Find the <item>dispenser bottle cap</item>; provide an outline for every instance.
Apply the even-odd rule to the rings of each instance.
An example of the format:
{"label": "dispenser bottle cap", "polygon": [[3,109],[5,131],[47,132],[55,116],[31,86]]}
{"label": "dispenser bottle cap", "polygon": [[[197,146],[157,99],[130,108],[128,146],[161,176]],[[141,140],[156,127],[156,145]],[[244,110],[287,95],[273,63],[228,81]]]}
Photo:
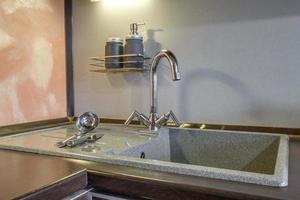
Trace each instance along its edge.
{"label": "dispenser bottle cap", "polygon": [[122,43],[123,41],[121,38],[117,37],[110,37],[108,38],[107,38],[106,42],[113,42],[118,43]]}
{"label": "dispenser bottle cap", "polygon": [[143,38],[140,34],[139,36],[138,29],[139,26],[143,26],[146,24],[144,23],[139,23],[141,24],[136,23],[132,23],[131,25],[130,23],[130,33],[131,34],[127,35],[126,39],[138,39],[142,40]]}

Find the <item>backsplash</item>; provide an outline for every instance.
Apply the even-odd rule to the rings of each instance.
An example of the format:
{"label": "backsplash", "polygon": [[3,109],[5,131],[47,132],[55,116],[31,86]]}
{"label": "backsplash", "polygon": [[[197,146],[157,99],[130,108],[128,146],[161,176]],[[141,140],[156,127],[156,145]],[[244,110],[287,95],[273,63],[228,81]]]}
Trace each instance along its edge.
{"label": "backsplash", "polygon": [[1,96],[0,101],[0,126],[12,124],[64,117],[66,116],[65,56],[64,23],[64,1],[40,1],[42,0],[28,1],[0,0],[0,7],[0,92]]}
{"label": "backsplash", "polygon": [[104,0],[97,2],[74,0],[73,4],[74,64],[75,96],[75,109],[76,115],[89,110],[96,112],[100,117],[111,118],[127,118],[133,110],[138,110],[144,113],[149,113],[149,75],[140,73],[103,74],[89,72],[89,56],[104,56],[104,49],[106,38],[113,36],[125,37],[129,32],[129,24],[133,22],[145,22],[147,31],[143,32],[146,55],[151,56],[163,47],[172,50],[177,57],[182,74],[182,80],[177,82],[171,80],[169,70],[162,65],[158,70],[158,83],[159,95],[158,99],[159,113],[164,113],[172,109],[180,120],[194,122],[291,127],[299,127],[300,117],[300,69],[299,65],[300,49],[300,2],[295,0],[282,1],[278,0],[257,0],[249,1],[227,0],[218,1],[214,0],[154,0],[122,1]]}

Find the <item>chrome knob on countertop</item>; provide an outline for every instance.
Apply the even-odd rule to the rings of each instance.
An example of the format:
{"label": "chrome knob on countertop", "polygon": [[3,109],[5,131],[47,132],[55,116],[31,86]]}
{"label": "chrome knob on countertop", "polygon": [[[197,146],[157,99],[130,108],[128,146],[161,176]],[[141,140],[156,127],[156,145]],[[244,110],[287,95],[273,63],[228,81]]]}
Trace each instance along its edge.
{"label": "chrome knob on countertop", "polygon": [[76,122],[76,126],[80,133],[78,134],[84,134],[88,132],[89,132],[97,127],[99,122],[99,118],[98,117],[95,113],[91,112],[85,112],[77,118]]}
{"label": "chrome knob on countertop", "polygon": [[95,141],[103,136],[104,135],[100,133],[88,134],[87,133],[93,130],[97,127],[99,123],[99,119],[97,115],[95,113],[91,112],[85,112],[78,117],[76,121],[76,126],[79,131],[79,132],[68,138],[63,141],[56,143],[56,146],[60,148],[67,146],[72,147],[83,143],[89,141]]}

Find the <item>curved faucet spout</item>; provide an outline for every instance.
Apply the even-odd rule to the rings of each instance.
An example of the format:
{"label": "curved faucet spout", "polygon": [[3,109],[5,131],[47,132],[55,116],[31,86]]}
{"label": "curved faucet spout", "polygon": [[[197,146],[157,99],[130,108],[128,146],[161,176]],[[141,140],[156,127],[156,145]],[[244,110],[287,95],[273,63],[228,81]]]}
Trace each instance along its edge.
{"label": "curved faucet spout", "polygon": [[157,109],[158,105],[157,100],[157,67],[161,59],[165,57],[168,61],[171,68],[172,78],[173,81],[177,81],[181,79],[181,75],[179,69],[176,57],[175,56],[171,51],[167,50],[162,50],[156,54],[153,58],[150,68],[150,90],[151,96],[150,115],[150,119],[151,123],[150,128],[152,130],[156,130],[156,126],[155,122],[158,118],[157,113]]}
{"label": "curved faucet spout", "polygon": [[181,79],[181,77],[179,69],[177,60],[174,54],[169,50],[163,49],[154,56],[152,61],[150,69],[151,77],[154,75],[156,75],[156,70],[159,63],[161,59],[161,58],[165,57],[168,61],[171,67],[172,79],[173,81],[177,81]]}

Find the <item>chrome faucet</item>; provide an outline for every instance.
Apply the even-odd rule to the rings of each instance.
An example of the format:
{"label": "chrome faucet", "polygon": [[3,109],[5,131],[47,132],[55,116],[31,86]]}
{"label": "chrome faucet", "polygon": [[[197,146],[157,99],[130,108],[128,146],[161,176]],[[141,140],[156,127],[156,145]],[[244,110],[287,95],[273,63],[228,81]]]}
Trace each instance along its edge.
{"label": "chrome faucet", "polygon": [[170,51],[168,50],[162,50],[159,52],[153,57],[152,62],[150,68],[150,92],[151,96],[150,103],[151,103],[150,108],[150,114],[148,119],[145,115],[135,111],[131,114],[125,123],[125,125],[129,125],[136,116],[138,120],[142,122],[145,126],[149,127],[150,132],[151,131],[156,131],[169,120],[170,117],[174,122],[175,122],[176,126],[180,126],[180,124],[174,113],[170,111],[166,114],[161,115],[163,116],[158,117],[157,108],[158,110],[158,103],[157,80],[157,67],[161,59],[165,57],[168,61],[170,65],[171,68],[172,78],[173,81],[177,81],[181,79],[179,69],[175,55]]}

